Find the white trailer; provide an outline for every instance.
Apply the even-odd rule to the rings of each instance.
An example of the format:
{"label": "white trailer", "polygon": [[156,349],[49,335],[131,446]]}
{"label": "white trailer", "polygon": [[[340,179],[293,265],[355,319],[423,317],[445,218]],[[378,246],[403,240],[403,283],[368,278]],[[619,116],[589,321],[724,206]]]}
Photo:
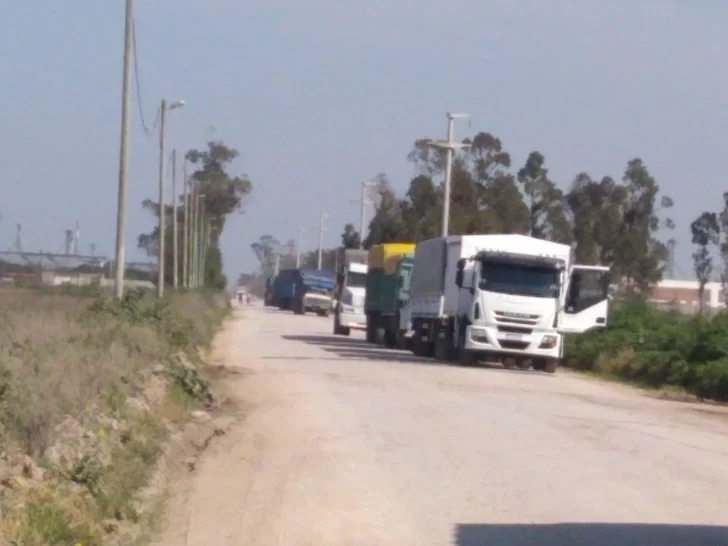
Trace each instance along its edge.
{"label": "white trailer", "polygon": [[440,360],[456,360],[466,366],[480,359],[502,362],[507,365],[553,373],[563,356],[562,333],[579,333],[606,326],[608,313],[609,267],[574,265],[570,246],[516,234],[452,236],[428,240],[418,244],[415,251],[415,265],[411,280],[409,305],[413,332],[412,352],[420,356],[433,356]]}

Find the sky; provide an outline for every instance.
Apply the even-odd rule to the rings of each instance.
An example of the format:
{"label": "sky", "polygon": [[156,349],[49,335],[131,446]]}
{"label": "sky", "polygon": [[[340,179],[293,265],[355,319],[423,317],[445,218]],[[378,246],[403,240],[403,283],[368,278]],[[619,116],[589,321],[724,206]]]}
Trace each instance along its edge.
{"label": "sky", "polygon": [[[484,130],[501,138],[517,170],[532,149],[544,153],[551,177],[565,190],[578,172],[620,179],[629,158],[641,157],[665,194],[673,198],[678,272],[692,279],[689,224],[702,210],[720,211],[728,182],[720,165],[726,154],[728,58],[728,3],[715,0],[426,0],[268,0],[134,0],[141,101],[134,92],[132,104],[126,259],[150,261],[136,246],[136,236],[153,228],[154,218],[140,207],[144,198],[156,198],[159,154],[157,137],[145,135],[139,112],[151,126],[161,98],[186,100],[186,106],[168,114],[168,149],[204,148],[208,140],[221,140],[241,153],[232,174],[248,174],[255,188],[242,213],[229,218],[223,237],[224,270],[231,279],[258,266],[250,245],[266,233],[286,242],[305,228],[302,247],[311,250],[318,245],[319,214],[327,212],[324,246],[336,245],[345,222],[359,223],[360,183],[384,172],[401,194],[415,172],[406,158],[416,138],[445,138],[447,111],[469,113],[472,122],[457,122],[456,139]],[[64,230],[80,223],[81,252],[114,256],[120,132],[124,0],[3,0],[0,34],[0,172],[4,191],[0,205],[0,250],[14,245],[16,223],[21,223],[24,249],[58,252],[64,248]]]}

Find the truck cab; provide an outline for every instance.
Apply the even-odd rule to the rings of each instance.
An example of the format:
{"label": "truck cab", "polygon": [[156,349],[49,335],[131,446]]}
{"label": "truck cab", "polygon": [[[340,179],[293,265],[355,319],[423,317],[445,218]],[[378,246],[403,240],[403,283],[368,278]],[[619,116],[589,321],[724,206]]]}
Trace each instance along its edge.
{"label": "truck cab", "polygon": [[351,329],[366,330],[366,315],[364,309],[368,268],[366,261],[367,251],[354,251],[347,249],[344,255],[344,263],[337,278],[336,303],[334,314],[334,335],[350,335]]}
{"label": "truck cab", "polygon": [[532,366],[537,370],[553,373],[563,355],[562,334],[580,334],[592,329],[606,326],[608,312],[609,286],[609,268],[600,266],[568,265],[570,260],[555,256],[482,251],[470,259],[458,260],[455,282],[459,289],[457,308],[458,335],[455,342],[461,353],[460,358],[466,362],[477,357],[479,353],[495,356],[506,365]]}

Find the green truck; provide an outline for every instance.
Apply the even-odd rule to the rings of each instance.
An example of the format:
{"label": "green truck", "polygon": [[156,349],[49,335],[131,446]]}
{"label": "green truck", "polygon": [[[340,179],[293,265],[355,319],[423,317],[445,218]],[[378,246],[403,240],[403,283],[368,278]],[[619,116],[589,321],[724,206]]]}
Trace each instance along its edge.
{"label": "green truck", "polygon": [[414,263],[415,244],[391,243],[373,246],[369,251],[368,260],[369,267],[367,279],[365,306],[366,320],[366,340],[371,343],[381,343],[391,348],[404,346],[408,329],[408,320],[405,307],[408,299],[409,281]]}

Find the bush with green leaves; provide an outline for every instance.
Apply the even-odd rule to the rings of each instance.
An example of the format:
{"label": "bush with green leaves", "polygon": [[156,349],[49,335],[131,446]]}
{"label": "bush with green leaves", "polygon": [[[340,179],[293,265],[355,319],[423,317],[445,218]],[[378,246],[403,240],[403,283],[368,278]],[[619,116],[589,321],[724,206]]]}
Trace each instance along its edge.
{"label": "bush with green leaves", "polygon": [[577,369],[590,371],[631,381],[649,387],[677,387],[704,399],[728,401],[728,312],[721,312],[711,317],[697,315],[687,316],[679,313],[656,310],[643,302],[635,302],[615,306],[610,312],[609,326],[603,330],[597,330],[567,339],[565,365]]}

